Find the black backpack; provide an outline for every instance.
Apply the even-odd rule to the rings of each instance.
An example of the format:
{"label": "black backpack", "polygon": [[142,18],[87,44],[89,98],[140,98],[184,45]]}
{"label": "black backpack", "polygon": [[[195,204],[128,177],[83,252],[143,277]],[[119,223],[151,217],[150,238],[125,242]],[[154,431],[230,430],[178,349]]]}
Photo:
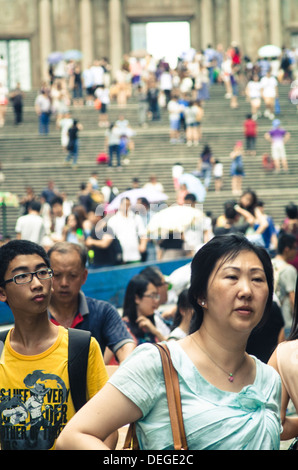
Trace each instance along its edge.
{"label": "black backpack", "polygon": [[[75,409],[77,411],[86,403],[87,399],[86,389],[87,387],[87,371],[89,350],[91,335],[90,331],[79,330],[70,328],[68,331],[69,335],[68,358],[68,370],[71,394]],[[5,342],[9,330],[0,331],[0,341]]]}

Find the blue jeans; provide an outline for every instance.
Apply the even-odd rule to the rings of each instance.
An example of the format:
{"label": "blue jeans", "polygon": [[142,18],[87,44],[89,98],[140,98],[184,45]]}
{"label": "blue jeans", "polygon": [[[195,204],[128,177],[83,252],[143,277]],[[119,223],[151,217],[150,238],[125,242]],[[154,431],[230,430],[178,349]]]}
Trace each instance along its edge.
{"label": "blue jeans", "polygon": [[77,163],[78,156],[79,150],[79,139],[76,139],[74,142],[73,149],[69,151],[69,152],[66,158],[66,161],[73,159],[73,164],[76,165]]}
{"label": "blue jeans", "polygon": [[211,182],[212,172],[212,167],[208,168],[202,168],[201,172],[201,176],[204,181],[204,184],[205,188],[209,188]]}
{"label": "blue jeans", "polygon": [[50,114],[46,112],[42,112],[39,117],[39,134],[48,134],[49,132],[49,128]]}
{"label": "blue jeans", "polygon": [[109,161],[108,166],[112,166],[113,157],[114,153],[116,153],[117,163],[118,166],[121,166],[121,152],[120,145],[110,145],[109,148]]}

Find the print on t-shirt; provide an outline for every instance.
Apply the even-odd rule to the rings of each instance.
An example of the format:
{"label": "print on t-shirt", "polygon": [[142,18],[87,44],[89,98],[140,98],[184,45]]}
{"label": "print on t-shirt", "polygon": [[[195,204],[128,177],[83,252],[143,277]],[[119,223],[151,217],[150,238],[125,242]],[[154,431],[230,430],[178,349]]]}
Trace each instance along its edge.
{"label": "print on t-shirt", "polygon": [[41,370],[35,370],[34,372],[27,375],[24,380],[25,389],[6,389],[0,388],[0,417],[1,421],[0,426],[1,446],[2,450],[26,450],[24,449],[46,450],[51,449],[54,445],[55,441],[67,422],[67,405],[69,394],[64,382],[58,375],[46,373]]}

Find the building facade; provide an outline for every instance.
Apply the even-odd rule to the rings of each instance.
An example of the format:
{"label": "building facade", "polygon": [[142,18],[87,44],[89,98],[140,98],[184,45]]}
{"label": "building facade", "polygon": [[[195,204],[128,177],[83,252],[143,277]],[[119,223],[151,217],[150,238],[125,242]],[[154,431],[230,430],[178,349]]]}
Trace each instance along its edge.
{"label": "building facade", "polygon": [[209,44],[215,45],[220,43],[226,48],[234,41],[238,43],[243,53],[255,59],[259,46],[270,43],[280,46],[285,45],[298,47],[298,0],[77,0],[0,0],[0,55],[8,59],[10,68],[10,80],[14,82],[27,79],[25,88],[38,87],[42,80],[47,79],[48,75],[47,56],[53,51],[65,51],[71,49],[78,49],[83,53],[82,66],[87,66],[96,58],[107,57],[112,67],[112,71],[117,70],[122,60],[123,54],[130,52],[132,42],[131,37],[133,24],[154,21],[187,21],[190,25],[191,46],[197,50],[205,48]]}

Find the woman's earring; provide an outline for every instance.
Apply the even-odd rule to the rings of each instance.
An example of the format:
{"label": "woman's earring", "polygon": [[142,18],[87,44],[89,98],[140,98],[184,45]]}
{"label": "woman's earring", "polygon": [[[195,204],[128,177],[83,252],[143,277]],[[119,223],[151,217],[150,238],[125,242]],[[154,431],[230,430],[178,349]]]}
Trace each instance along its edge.
{"label": "woman's earring", "polygon": [[201,304],[202,307],[205,306],[205,302],[203,300]]}

